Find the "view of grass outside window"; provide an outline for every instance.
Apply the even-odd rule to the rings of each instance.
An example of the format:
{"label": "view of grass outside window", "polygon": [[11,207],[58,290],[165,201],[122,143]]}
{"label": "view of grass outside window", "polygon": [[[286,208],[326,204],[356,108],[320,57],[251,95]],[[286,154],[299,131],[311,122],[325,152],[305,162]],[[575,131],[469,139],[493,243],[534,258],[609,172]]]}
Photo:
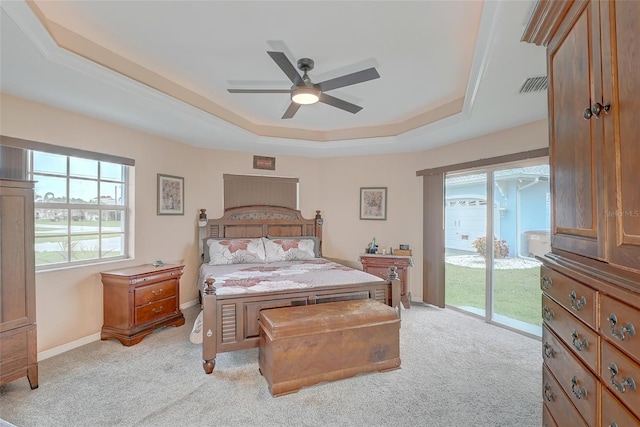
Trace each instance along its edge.
{"label": "view of grass outside window", "polygon": [[[494,275],[494,308],[496,312],[512,319],[516,319],[529,324],[541,326],[542,322],[540,307],[536,302],[541,299],[541,293],[539,285],[540,267],[532,263],[532,267],[525,268],[497,270],[498,273]],[[449,262],[445,264],[445,274],[447,278],[447,287],[446,292],[447,304],[458,307],[485,308],[485,269],[456,265]]]}
{"label": "view of grass outside window", "polygon": [[124,258],[127,254],[126,242],[127,228],[127,166],[119,164],[89,159],[34,151],[30,151],[30,179],[35,181],[35,256],[36,266],[40,269],[68,265],[85,264],[104,259]]}
{"label": "view of grass outside window", "polygon": [[549,166],[543,161],[538,164],[505,168],[498,167],[471,173],[449,174],[446,179],[445,218],[445,304],[479,315],[491,321],[537,336],[541,336],[541,315],[540,262],[535,258],[550,251],[549,239],[550,213]]}

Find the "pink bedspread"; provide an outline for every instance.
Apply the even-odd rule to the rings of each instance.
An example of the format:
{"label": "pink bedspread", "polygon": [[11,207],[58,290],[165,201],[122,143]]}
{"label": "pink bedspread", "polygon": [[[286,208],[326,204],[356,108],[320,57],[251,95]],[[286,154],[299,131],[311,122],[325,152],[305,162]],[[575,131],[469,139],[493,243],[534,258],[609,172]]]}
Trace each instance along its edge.
{"label": "pink bedspread", "polygon": [[278,290],[288,290],[337,285],[382,282],[383,280],[378,277],[360,270],[353,269],[325,259],[320,258],[310,261],[296,261],[253,264],[213,265],[201,264],[198,282],[202,288],[205,279],[211,277],[215,279],[216,294],[220,296],[225,295],[267,292]]}

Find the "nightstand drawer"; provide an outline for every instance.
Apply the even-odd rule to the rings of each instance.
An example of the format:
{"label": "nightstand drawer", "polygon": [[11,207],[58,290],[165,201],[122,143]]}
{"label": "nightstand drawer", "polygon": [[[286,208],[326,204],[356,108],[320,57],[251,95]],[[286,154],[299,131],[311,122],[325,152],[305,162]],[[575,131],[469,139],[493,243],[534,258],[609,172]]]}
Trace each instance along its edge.
{"label": "nightstand drawer", "polygon": [[579,318],[593,329],[596,330],[596,312],[597,292],[593,289],[562,274],[543,266],[541,268],[541,289],[552,298],[565,307],[570,312]]}
{"label": "nightstand drawer", "polygon": [[385,280],[388,280],[388,278],[390,271],[388,267],[376,267],[368,266],[366,270],[367,273],[372,274]]}
{"label": "nightstand drawer", "polygon": [[134,292],[135,307],[176,295],[176,280],[172,279],[151,285],[136,288]]}
{"label": "nightstand drawer", "polygon": [[168,298],[166,299],[138,307],[135,310],[135,320],[137,325],[155,321],[173,313],[176,311],[176,298]]}

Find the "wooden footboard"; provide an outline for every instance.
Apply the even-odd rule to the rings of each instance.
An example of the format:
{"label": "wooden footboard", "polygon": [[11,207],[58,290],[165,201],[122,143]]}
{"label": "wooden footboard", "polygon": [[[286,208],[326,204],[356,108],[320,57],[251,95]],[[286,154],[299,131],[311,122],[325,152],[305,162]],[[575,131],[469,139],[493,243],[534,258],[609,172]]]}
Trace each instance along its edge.
{"label": "wooden footboard", "polygon": [[401,308],[400,301],[401,284],[392,270],[389,282],[375,282],[356,285],[336,286],[303,291],[289,291],[277,292],[261,295],[241,295],[217,296],[213,279],[207,279],[202,295],[203,319],[202,331],[203,335],[203,368],[207,374],[212,373],[215,367],[217,353],[259,347],[259,328],[258,321],[260,310],[298,305],[306,305],[353,299],[371,298],[396,308],[399,317]]}

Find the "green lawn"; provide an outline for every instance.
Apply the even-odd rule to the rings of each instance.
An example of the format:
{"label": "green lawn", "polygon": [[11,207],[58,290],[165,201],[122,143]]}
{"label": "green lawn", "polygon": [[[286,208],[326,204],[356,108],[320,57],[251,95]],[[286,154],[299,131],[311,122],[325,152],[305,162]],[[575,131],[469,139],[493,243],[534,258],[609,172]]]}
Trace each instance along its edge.
{"label": "green lawn", "polygon": [[[494,313],[502,315],[535,325],[541,325],[541,292],[539,284],[540,270],[538,267],[526,269],[494,270]],[[471,307],[485,309],[485,270],[476,268],[458,266],[446,263],[445,268],[446,285],[445,294],[445,300],[446,304],[459,307]]]}

